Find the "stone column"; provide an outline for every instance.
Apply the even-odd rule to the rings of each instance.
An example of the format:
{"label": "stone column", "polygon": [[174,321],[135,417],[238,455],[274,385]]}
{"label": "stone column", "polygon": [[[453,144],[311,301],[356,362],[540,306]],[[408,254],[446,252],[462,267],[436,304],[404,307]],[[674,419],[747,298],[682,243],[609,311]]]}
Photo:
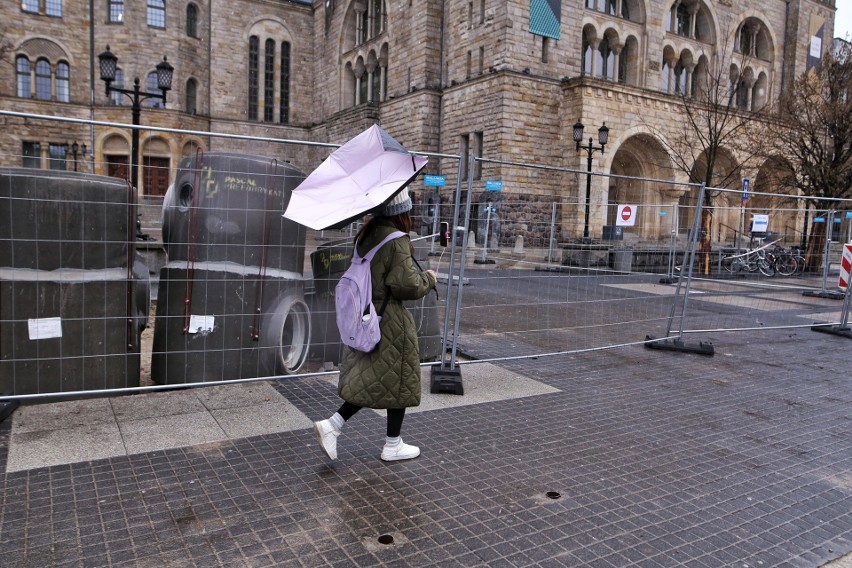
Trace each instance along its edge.
{"label": "stone column", "polygon": [[696,38],[696,17],[699,7],[698,2],[688,7],[688,12],[690,16],[690,21],[689,38]]}

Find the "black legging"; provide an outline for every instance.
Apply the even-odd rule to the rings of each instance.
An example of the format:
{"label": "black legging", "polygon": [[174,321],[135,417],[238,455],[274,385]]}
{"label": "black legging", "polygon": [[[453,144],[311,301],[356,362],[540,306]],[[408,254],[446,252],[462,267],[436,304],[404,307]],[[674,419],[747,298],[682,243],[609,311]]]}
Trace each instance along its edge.
{"label": "black legging", "polygon": [[[405,414],[405,408],[396,408],[392,409],[387,409],[387,430],[386,435],[389,437],[399,437],[401,432],[401,428]],[[346,421],[363,407],[345,401],[338,411],[342,418]]]}

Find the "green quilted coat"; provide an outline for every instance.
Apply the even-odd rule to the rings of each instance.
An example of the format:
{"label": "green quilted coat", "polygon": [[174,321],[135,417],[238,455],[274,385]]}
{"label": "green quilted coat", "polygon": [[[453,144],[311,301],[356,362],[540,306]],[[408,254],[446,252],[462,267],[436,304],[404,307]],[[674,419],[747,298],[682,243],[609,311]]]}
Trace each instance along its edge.
{"label": "green quilted coat", "polygon": [[[412,259],[408,239],[402,237],[385,244],[377,253],[371,263],[373,303],[379,309],[389,286],[391,294],[380,323],[381,341],[371,353],[364,353],[345,347],[340,365],[338,394],[346,402],[373,409],[404,408],[420,405],[421,391],[418,340],[414,319],[400,301],[416,300],[427,295],[436,283],[432,274],[418,269]],[[358,245],[359,254],[365,254],[385,237],[396,229],[389,219],[379,217],[375,220],[373,229],[363,236]]]}

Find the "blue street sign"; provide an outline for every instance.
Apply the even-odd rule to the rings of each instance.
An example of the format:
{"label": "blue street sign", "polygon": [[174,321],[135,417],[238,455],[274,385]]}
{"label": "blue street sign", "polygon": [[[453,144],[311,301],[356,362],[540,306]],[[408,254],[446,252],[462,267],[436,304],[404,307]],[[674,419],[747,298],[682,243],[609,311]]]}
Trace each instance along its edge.
{"label": "blue street sign", "polygon": [[485,185],[485,189],[491,191],[501,191],[503,186],[503,182],[498,180],[486,180]]}
{"label": "blue street sign", "polygon": [[747,201],[749,197],[750,182],[749,178],[743,178],[742,183],[742,201]]}
{"label": "blue street sign", "polygon": [[446,181],[446,177],[442,175],[424,175],[424,185],[429,186],[440,187],[445,186]]}

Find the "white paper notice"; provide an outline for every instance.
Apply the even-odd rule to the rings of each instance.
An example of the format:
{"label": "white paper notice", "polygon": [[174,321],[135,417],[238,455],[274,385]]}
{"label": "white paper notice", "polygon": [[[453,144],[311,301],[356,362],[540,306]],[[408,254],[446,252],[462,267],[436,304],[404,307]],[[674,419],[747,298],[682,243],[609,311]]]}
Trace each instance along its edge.
{"label": "white paper notice", "polygon": [[812,36],[810,44],[810,57],[821,58],[821,45],[822,41],[820,37],[816,36]]}
{"label": "white paper notice", "polygon": [[195,333],[206,333],[212,331],[214,327],[214,316],[207,316],[191,315],[188,333],[194,334]]}
{"label": "white paper notice", "polygon": [[29,340],[35,340],[62,337],[61,318],[60,317],[50,318],[28,319],[28,324]]}

